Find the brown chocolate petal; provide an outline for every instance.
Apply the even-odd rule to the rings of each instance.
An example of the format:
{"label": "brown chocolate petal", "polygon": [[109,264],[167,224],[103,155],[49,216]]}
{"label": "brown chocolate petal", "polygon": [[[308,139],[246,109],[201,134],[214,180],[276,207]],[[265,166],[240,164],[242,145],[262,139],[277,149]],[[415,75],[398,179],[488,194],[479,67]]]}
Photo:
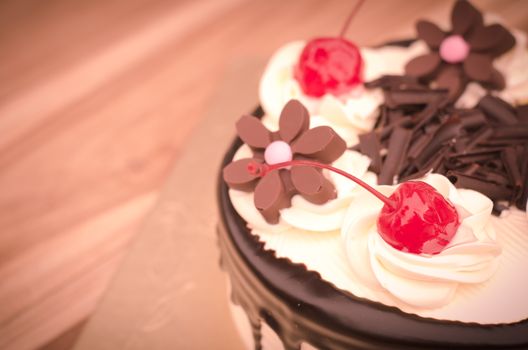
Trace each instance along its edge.
{"label": "brown chocolate petal", "polygon": [[461,71],[460,67],[455,65],[445,65],[439,73],[436,79],[436,88],[443,88],[448,90],[448,100],[452,101],[456,100],[463,92],[465,88],[466,83]]}
{"label": "brown chocolate petal", "polygon": [[499,24],[491,24],[493,25],[479,27],[475,29],[468,41],[472,50],[477,51],[495,52],[495,49],[502,48],[503,42],[506,41],[510,49],[515,43],[515,39],[513,36],[506,28]]}
{"label": "brown chocolate petal", "polygon": [[314,168],[306,166],[294,166],[291,170],[291,179],[295,188],[304,198],[313,203],[318,204],[326,203],[327,201],[336,197],[335,188],[331,182],[323,176],[321,172]]}
{"label": "brown chocolate petal", "polygon": [[279,123],[279,134],[283,141],[289,143],[302,133],[309,129],[310,119],[309,113],[305,106],[297,100],[290,100],[284,107],[281,113]]}
{"label": "brown chocolate petal", "polygon": [[502,90],[506,87],[506,82],[504,77],[501,72],[494,68],[493,68],[490,79],[486,82],[483,82],[484,87],[494,90]]}
{"label": "brown chocolate petal", "polygon": [[458,0],[455,5],[453,9],[451,17],[452,25],[452,33],[457,34],[463,35],[467,33],[472,29],[482,25],[483,21],[482,14],[468,1]]}
{"label": "brown chocolate petal", "polygon": [[230,188],[243,191],[249,192],[253,190],[259,179],[258,175],[253,175],[248,171],[247,167],[249,163],[254,162],[262,163],[263,162],[252,158],[245,158],[230,163],[224,167],[223,172],[223,178]]}
{"label": "brown chocolate petal", "polygon": [[416,25],[417,33],[418,37],[426,42],[430,48],[437,49],[446,35],[437,25],[431,22],[423,20],[419,20]]}
{"label": "brown chocolate petal", "polygon": [[464,70],[468,77],[472,80],[481,81],[485,82],[491,79],[493,70],[492,59],[490,55],[474,53],[470,53],[464,62],[463,66]]}
{"label": "brown chocolate petal", "polygon": [[389,141],[388,148],[389,151],[386,158],[381,171],[378,177],[378,184],[383,185],[392,185],[395,176],[399,171],[404,161],[404,157],[406,156],[408,147],[412,136],[412,130],[397,127],[392,133]]}
{"label": "brown chocolate petal", "polygon": [[327,126],[320,126],[309,130],[302,134],[292,145],[292,149],[293,153],[301,154],[325,163],[331,163],[342,155],[346,149],[346,143],[333,129]]}
{"label": "brown chocolate petal", "polygon": [[272,224],[278,223],[279,218],[279,210],[290,206],[290,200],[287,195],[282,181],[279,172],[284,170],[274,170],[265,175],[259,182],[255,188],[254,201],[255,206],[267,221]]}
{"label": "brown chocolate petal", "polygon": [[507,31],[503,39],[492,49],[488,51],[493,57],[497,57],[509,51],[514,47],[516,43],[516,39],[515,38],[511,33]]}
{"label": "brown chocolate petal", "polygon": [[427,78],[433,76],[435,72],[440,65],[441,59],[438,53],[434,52],[420,56],[414,58],[406,64],[405,69],[406,74],[414,77],[423,78]]}
{"label": "brown chocolate petal", "polygon": [[237,122],[236,127],[238,135],[242,140],[246,144],[253,148],[265,148],[271,141],[271,133],[264,127],[259,119],[255,117],[247,115],[243,115]]}

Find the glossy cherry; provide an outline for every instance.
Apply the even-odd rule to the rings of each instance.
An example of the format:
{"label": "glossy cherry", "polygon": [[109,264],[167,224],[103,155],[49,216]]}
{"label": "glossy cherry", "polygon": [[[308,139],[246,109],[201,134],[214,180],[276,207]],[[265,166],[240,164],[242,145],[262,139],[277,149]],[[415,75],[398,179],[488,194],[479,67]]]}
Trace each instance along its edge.
{"label": "glossy cherry", "polygon": [[449,243],[455,234],[460,224],[458,214],[454,206],[449,202],[434,188],[428,184],[420,181],[411,181],[400,184],[395,191],[389,198],[393,202],[393,206],[384,205],[377,221],[378,231],[384,240],[396,249],[406,252],[421,254],[436,254],[441,252]]}
{"label": "glossy cherry", "polygon": [[410,253],[431,255],[440,253],[449,243],[455,234],[460,224],[459,216],[455,207],[434,188],[428,184],[420,181],[411,181],[400,184],[391,196],[387,197],[356,177],[329,165],[306,160],[295,160],[274,164],[250,163],[247,170],[254,175],[263,176],[270,171],[291,166],[309,166],[327,169],[348,178],[363,187],[374,195],[384,203],[377,222],[378,231],[383,239],[390,245],[399,250]]}
{"label": "glossy cherry", "polygon": [[363,61],[358,47],[351,42],[343,38],[318,38],[309,41],[301,53],[299,61],[295,68],[294,74],[295,78],[299,83],[304,93],[310,96],[319,97],[327,93],[330,93],[337,96],[349,91],[355,86],[362,83],[362,75]]}

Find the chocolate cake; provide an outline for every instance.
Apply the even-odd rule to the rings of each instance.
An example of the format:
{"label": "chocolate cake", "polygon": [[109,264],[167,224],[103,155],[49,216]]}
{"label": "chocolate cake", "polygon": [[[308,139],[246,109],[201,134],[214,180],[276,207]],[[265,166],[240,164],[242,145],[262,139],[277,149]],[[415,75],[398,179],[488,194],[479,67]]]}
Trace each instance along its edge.
{"label": "chocolate cake", "polygon": [[[230,306],[247,348],[263,349],[528,349],[528,302],[525,297],[528,283],[522,276],[528,265],[528,218],[525,211],[528,194],[528,139],[527,90],[522,95],[514,84],[520,83],[505,66],[519,68],[518,60],[528,62],[523,34],[506,30],[501,24],[484,22],[482,15],[469,2],[459,1],[454,6],[450,31],[445,31],[430,22],[420,21],[417,25],[418,39],[407,46],[385,45],[376,49],[359,48],[344,38],[322,38],[288,44],[272,57],[261,82],[260,96],[262,107],[240,118],[236,125],[238,137],[226,152],[218,182],[219,225],[218,234],[222,268],[228,273]],[[476,73],[472,69],[475,58],[483,68]],[[324,63],[314,58],[324,52]]]}

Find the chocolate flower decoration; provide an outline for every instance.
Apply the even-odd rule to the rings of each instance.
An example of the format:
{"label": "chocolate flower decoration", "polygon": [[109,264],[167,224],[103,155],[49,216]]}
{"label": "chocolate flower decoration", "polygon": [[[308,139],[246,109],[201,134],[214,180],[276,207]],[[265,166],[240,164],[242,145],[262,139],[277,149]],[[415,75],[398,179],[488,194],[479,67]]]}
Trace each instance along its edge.
{"label": "chocolate flower decoration", "polygon": [[336,192],[332,183],[324,177],[320,169],[306,166],[293,166],[289,169],[272,170],[261,177],[248,171],[248,165],[258,162],[271,165],[295,159],[310,159],[327,164],[331,163],[340,157],[346,149],[346,143],[331,127],[324,126],[309,128],[310,118],[307,110],[298,100],[291,100],[286,104],[281,113],[279,121],[279,130],[275,132],[269,131],[258,118],[251,116],[242,116],[236,124],[238,135],[253,151],[253,157],[236,160],[226,166],[223,170],[223,177],[230,188],[249,192],[254,191],[254,204],[268,223],[277,223],[279,219],[279,210],[291,206],[291,199],[295,194],[299,194],[307,200],[316,204],[322,204],[336,197]]}
{"label": "chocolate flower decoration", "polygon": [[407,63],[405,69],[407,74],[428,83],[434,81],[437,88],[446,88],[449,92],[450,100],[456,100],[463,92],[467,84],[472,81],[480,83],[484,88],[502,90],[505,86],[505,80],[501,73],[493,67],[493,60],[511,49],[515,44],[515,39],[511,33],[500,24],[484,25],[482,14],[467,1],[458,0],[454,6],[451,17],[452,31],[444,32],[434,23],[427,21],[419,21],[416,26],[418,37],[426,42],[431,51],[430,53],[416,57]]}

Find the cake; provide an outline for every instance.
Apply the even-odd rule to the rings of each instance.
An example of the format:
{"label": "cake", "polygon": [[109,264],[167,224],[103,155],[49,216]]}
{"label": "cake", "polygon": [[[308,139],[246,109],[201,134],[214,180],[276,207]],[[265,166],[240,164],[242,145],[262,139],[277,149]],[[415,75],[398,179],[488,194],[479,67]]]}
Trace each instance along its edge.
{"label": "cake", "polygon": [[[528,348],[528,282],[523,275],[528,266],[528,218],[526,214],[528,179],[528,108],[528,77],[522,67],[528,63],[525,34],[507,29],[491,18],[491,22],[468,2],[457,1],[452,11],[452,28],[441,29],[430,21],[417,22],[418,39],[402,44],[360,49],[343,38],[323,38],[287,44],[272,57],[260,83],[260,106],[250,115],[243,115],[236,124],[238,136],[225,155],[218,187],[220,222],[218,233],[222,268],[228,273],[230,309],[247,348],[278,349],[325,349]],[[378,197],[336,172],[336,168],[372,186]],[[322,49],[331,67],[319,68],[316,58]],[[397,211],[391,211],[390,203],[400,203]],[[410,221],[419,214],[422,221]]]}

